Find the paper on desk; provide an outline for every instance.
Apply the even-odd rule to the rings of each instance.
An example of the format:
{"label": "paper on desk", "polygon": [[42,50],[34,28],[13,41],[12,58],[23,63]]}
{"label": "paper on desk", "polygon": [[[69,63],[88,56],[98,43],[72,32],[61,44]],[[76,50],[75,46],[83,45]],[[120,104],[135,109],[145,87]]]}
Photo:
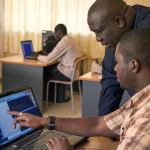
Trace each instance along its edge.
{"label": "paper on desk", "polygon": [[102,75],[98,75],[98,78],[102,78]]}

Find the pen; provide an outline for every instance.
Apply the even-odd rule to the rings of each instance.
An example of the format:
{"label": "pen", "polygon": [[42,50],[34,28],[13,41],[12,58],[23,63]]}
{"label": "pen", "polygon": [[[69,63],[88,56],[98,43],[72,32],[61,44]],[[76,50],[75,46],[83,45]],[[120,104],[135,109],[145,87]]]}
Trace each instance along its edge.
{"label": "pen", "polygon": [[94,148],[82,147],[83,150],[109,150],[106,148]]}

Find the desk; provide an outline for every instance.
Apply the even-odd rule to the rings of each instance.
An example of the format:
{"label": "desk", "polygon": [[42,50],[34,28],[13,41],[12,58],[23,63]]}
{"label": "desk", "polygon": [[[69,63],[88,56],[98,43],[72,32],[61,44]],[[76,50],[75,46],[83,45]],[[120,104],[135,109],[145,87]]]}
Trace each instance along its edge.
{"label": "desk", "polygon": [[31,85],[33,89],[34,93],[40,109],[42,113],[43,90],[43,83],[44,67],[45,67],[58,63],[58,61],[55,61],[51,63],[44,63],[37,60],[28,59],[24,59],[23,56],[24,55],[17,55],[8,57],[2,58],[0,58],[0,62],[2,62],[2,92],[4,92],[21,87],[28,85]]}
{"label": "desk", "polygon": [[[83,75],[79,77],[80,78],[78,79],[83,81],[82,92],[82,117],[93,116],[93,117],[97,117],[98,115],[98,106],[100,94],[100,92],[102,88],[99,82],[100,82],[101,78],[97,77],[101,74],[97,74],[90,72],[88,73]],[[122,99],[120,105],[121,106],[130,98],[129,94],[125,91]]]}
{"label": "desk", "polygon": [[91,116],[98,116],[98,104],[101,88],[102,90],[100,83],[99,83],[101,79],[97,77],[100,75],[99,74],[95,74],[95,73],[90,72],[86,74],[80,77],[79,76],[79,80],[83,80],[82,87],[82,117]]}
{"label": "desk", "polygon": [[108,148],[110,150],[116,150],[119,143],[119,141],[113,141],[109,138],[105,137],[90,137],[87,141],[77,147],[75,150],[82,150],[82,147],[86,147],[101,148]]}

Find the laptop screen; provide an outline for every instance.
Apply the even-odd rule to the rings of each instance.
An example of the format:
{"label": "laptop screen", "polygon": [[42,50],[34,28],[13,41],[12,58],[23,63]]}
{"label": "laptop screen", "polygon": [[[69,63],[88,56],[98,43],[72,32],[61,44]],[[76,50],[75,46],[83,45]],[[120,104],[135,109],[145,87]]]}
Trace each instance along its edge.
{"label": "laptop screen", "polygon": [[23,55],[26,56],[30,56],[33,51],[34,51],[33,48],[32,41],[21,41],[22,51],[23,49]]}
{"label": "laptop screen", "polygon": [[21,137],[21,136],[30,132],[35,129],[33,129],[25,127],[23,127],[20,129],[17,124],[16,126],[16,129],[13,129],[13,122],[16,116],[10,114],[6,114],[5,110],[12,111],[18,111],[28,113],[34,114],[32,115],[42,116],[40,112],[38,107],[31,89],[27,89],[23,91],[19,91],[12,94],[7,94],[7,96],[4,96],[6,95],[0,97],[0,134],[0,146],[1,146],[17,138]]}

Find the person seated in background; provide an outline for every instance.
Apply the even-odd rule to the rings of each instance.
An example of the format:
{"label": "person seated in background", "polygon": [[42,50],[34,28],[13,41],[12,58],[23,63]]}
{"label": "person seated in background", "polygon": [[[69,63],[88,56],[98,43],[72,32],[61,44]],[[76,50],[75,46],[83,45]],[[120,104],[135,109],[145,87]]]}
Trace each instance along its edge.
{"label": "person seated in background", "polygon": [[[39,117],[26,113],[22,113],[19,117],[20,112],[10,111],[6,111],[6,113],[14,115],[18,115],[14,121],[14,129],[19,120],[19,127],[25,126],[33,128],[39,128],[44,127],[53,126],[53,129],[76,135],[85,136],[97,136],[120,137],[120,142],[118,146],[117,150],[126,150],[135,149],[144,150],[149,149],[150,145],[150,96],[150,33],[150,29],[139,28],[130,31],[123,35],[123,36],[119,41],[117,45],[115,55],[115,59],[117,63],[114,69],[116,72],[117,81],[118,81],[123,89],[134,89],[137,93],[127,101],[122,107],[115,111],[107,115],[99,117],[72,118],[56,118],[52,115],[49,120],[49,118]],[[50,138],[46,144],[50,150],[73,150],[73,148],[65,137],[59,138]]]}
{"label": "person seated in background", "polygon": [[[72,76],[73,71],[73,67],[75,58],[79,56],[80,52],[80,50],[79,46],[75,40],[71,37],[67,35],[67,30],[66,26],[62,24],[58,24],[55,28],[54,31],[54,35],[56,40],[59,41],[55,48],[53,49],[51,53],[47,53],[44,51],[38,52],[40,53],[33,52],[32,55],[33,56],[42,62],[48,62],[50,63],[58,59],[60,59],[60,61],[59,63],[45,68],[46,72],[45,77],[47,82],[50,79],[61,80],[66,81],[70,81]],[[65,85],[60,84],[59,86],[59,90],[63,92],[62,93],[61,95],[63,95],[65,87],[64,87]],[[62,99],[61,101],[58,102],[62,102]],[[60,91],[59,93],[61,93]]]}
{"label": "person seated in background", "polygon": [[39,61],[44,62],[52,62],[58,59],[60,59],[60,63],[52,69],[52,67],[49,74],[50,75],[48,75],[50,79],[62,80],[66,81],[70,81],[72,74],[74,62],[75,58],[79,56],[80,52],[80,50],[79,46],[75,40],[69,36],[67,34],[67,30],[66,26],[62,24],[59,24],[55,27],[54,31],[54,35],[56,40],[59,41],[58,43],[51,53],[47,53],[43,51],[42,51],[38,53],[34,52],[31,54],[39,60]]}

